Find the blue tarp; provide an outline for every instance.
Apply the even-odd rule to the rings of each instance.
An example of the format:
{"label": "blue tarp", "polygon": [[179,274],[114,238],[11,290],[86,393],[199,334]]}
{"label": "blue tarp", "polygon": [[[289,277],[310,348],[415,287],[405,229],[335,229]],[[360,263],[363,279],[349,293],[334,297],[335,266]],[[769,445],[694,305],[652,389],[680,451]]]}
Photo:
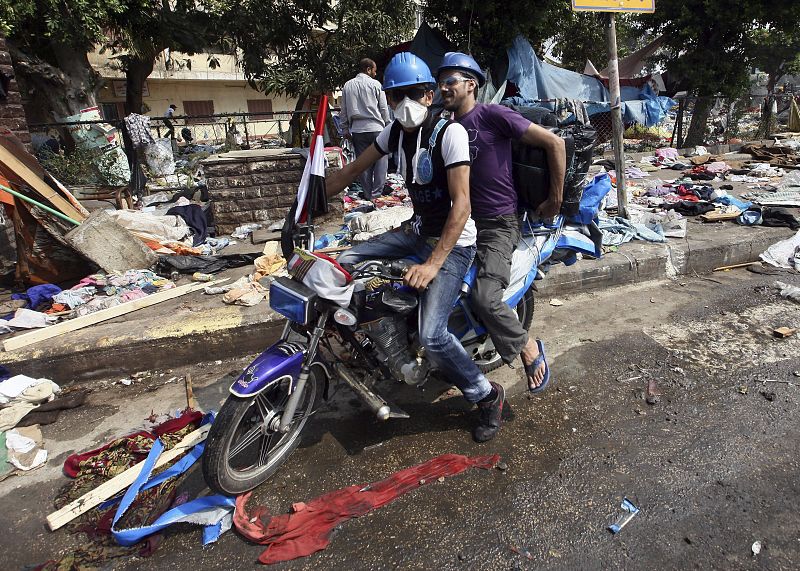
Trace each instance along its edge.
{"label": "blue tarp", "polygon": [[[529,42],[521,36],[517,36],[508,52],[509,67],[507,79],[517,85],[520,95],[512,99],[516,105],[541,105],[553,108],[546,103],[540,103],[541,100],[563,98],[588,102],[586,108],[589,115],[610,111],[609,92],[603,83],[594,77],[564,69],[541,61],[536,55]],[[637,123],[649,127],[660,123],[666,118],[666,111],[677,102],[667,97],[657,96],[647,84],[643,89],[624,86],[621,90],[623,121],[627,123]]]}
{"label": "blue tarp", "polygon": [[529,42],[521,36],[517,36],[508,52],[509,65],[507,79],[517,85],[522,97],[529,100],[536,100],[560,98],[578,99],[582,101],[595,101],[599,102],[608,101],[608,91],[600,81],[593,77],[564,69],[541,61],[536,55]]}

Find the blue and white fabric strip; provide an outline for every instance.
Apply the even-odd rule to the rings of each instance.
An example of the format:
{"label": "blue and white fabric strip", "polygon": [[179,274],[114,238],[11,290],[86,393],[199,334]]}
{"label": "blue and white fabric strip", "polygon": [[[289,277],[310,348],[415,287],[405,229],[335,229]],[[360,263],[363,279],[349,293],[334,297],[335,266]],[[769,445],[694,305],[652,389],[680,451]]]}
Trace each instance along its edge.
{"label": "blue and white fabric strip", "polygon": [[[116,527],[119,520],[131,505],[140,491],[153,487],[172,477],[182,474],[201,456],[204,449],[203,443],[197,445],[183,458],[169,469],[148,481],[156,463],[164,448],[162,441],[157,439],[143,464],[142,470],[134,482],[125,493],[115,514],[111,530],[114,538],[120,545],[131,546],[175,523],[184,522],[203,526],[203,545],[216,541],[222,533],[231,528],[235,498],[221,495],[213,495],[196,499],[169,510],[163,514],[152,524],[142,527],[120,530]],[[209,422],[214,416],[206,415],[202,424]]]}

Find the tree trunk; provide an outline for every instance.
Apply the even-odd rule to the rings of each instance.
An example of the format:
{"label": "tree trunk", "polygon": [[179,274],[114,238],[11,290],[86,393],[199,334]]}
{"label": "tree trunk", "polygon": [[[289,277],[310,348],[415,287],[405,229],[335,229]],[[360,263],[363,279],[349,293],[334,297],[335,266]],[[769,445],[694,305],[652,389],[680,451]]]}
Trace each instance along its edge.
{"label": "tree trunk", "polygon": [[102,83],[98,73],[91,66],[85,51],[76,50],[70,46],[57,44],[53,46],[57,65],[52,65],[37,57],[24,53],[9,42],[9,48],[15,69],[23,86],[23,91],[26,95],[26,112],[30,123],[61,121],[64,117],[77,114],[80,110],[97,105],[97,93]]}
{"label": "tree trunk", "polygon": [[774,95],[771,93],[767,96],[763,105],[762,112],[756,136],[761,139],[766,138],[777,130],[777,118],[772,110],[773,104],[775,101]]}
{"label": "tree trunk", "polygon": [[[292,148],[298,148],[302,147],[302,129],[301,125],[304,124],[305,116],[298,113],[294,113],[290,122],[291,144]],[[299,96],[295,109],[296,112],[304,109],[307,98],[307,95],[304,94]]]}
{"label": "tree trunk", "polygon": [[713,102],[712,98],[707,96],[700,96],[696,99],[690,126],[684,144],[686,147],[690,147],[704,144],[706,135],[708,120]]}
{"label": "tree trunk", "polygon": [[143,102],[143,91],[145,82],[153,70],[155,58],[153,57],[149,58],[145,56],[141,58],[131,57],[128,61],[126,67],[126,112],[141,114]]}

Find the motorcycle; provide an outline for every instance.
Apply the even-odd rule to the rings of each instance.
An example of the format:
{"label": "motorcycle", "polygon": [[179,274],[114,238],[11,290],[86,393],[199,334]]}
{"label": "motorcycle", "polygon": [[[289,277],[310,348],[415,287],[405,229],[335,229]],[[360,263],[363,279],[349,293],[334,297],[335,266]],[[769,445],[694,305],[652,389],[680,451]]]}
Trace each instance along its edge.
{"label": "motorcycle", "polygon": [[[294,250],[304,263],[294,265],[305,267],[290,277],[279,277],[270,284],[270,306],[287,319],[279,340],[254,360],[230,386],[230,393],[218,414],[208,436],[202,466],[206,483],[216,492],[233,495],[253,489],[271,477],[300,443],[302,432],[323,399],[329,400],[334,386],[347,385],[379,420],[409,418],[407,414],[380,394],[380,383],[397,382],[420,387],[436,372],[418,342],[418,325],[423,317],[417,291],[401,284],[406,267],[421,260],[370,260],[358,263],[350,274],[323,255],[312,255],[313,227],[307,227],[294,237],[294,243],[306,247]],[[597,247],[584,229],[567,226],[561,214],[551,224],[534,226],[526,217],[522,221],[523,235],[513,255],[510,283],[503,300],[514,309],[525,330],[530,328],[534,311],[534,279],[542,276],[541,267],[558,250],[596,254]],[[477,273],[474,264],[463,280],[461,292],[449,318],[449,328],[484,373],[499,368],[503,363],[487,332],[470,307],[470,291]],[[305,262],[321,264],[327,274],[312,277]]]}

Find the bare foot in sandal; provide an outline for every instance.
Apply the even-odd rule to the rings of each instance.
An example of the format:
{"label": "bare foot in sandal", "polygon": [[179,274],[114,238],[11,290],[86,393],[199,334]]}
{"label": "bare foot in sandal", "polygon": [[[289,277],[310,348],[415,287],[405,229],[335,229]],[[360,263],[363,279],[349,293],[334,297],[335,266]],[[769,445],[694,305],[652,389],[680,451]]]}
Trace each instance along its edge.
{"label": "bare foot in sandal", "polygon": [[545,377],[546,365],[543,359],[530,375],[531,367],[536,359],[540,354],[538,346],[534,339],[529,338],[527,344],[522,350],[521,357],[527,373],[528,389],[531,390],[537,389],[542,383]]}

